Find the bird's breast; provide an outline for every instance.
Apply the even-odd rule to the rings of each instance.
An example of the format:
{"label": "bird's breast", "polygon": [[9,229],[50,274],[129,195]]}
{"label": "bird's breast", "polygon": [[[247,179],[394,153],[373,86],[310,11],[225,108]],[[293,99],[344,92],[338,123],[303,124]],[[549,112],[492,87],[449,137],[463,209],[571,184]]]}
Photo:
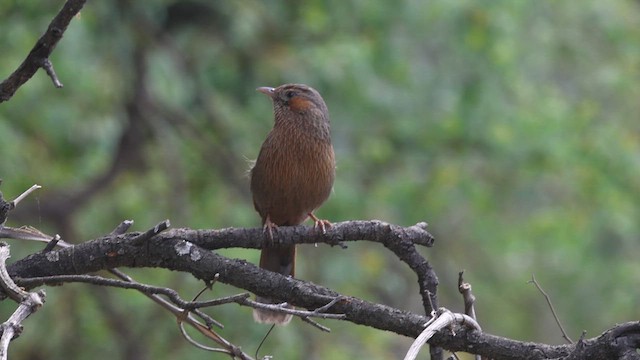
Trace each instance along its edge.
{"label": "bird's breast", "polygon": [[307,218],[307,214],[318,208],[328,197],[331,191],[335,176],[335,158],[333,148],[330,141],[285,131],[280,132],[274,129],[265,140],[255,164],[251,172],[251,188],[256,209],[261,215],[264,221],[267,216],[277,225],[293,225],[301,223]]}

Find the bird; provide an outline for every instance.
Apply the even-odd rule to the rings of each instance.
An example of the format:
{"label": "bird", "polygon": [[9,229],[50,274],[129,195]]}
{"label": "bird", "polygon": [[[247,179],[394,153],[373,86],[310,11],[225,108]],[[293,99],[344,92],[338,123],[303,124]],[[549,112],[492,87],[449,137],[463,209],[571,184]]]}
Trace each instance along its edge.
{"label": "bird", "polygon": [[[258,87],[258,91],[270,97],[273,103],[274,121],[273,127],[264,141],[254,164],[250,171],[250,188],[255,209],[260,216],[266,237],[261,253],[259,266],[267,270],[293,277],[295,272],[296,245],[281,245],[273,242],[273,232],[280,226],[292,226],[301,224],[308,218],[312,218],[315,227],[324,233],[331,223],[315,216],[313,212],[327,200],[333,188],[336,168],[335,155],[331,140],[330,122],[328,109],[320,93],[308,85],[300,84],[285,84],[275,88],[271,87]],[[291,315],[262,309],[254,309],[253,314],[254,320],[259,323],[286,325],[291,319]],[[256,301],[264,303],[279,303],[271,299],[257,296]]]}

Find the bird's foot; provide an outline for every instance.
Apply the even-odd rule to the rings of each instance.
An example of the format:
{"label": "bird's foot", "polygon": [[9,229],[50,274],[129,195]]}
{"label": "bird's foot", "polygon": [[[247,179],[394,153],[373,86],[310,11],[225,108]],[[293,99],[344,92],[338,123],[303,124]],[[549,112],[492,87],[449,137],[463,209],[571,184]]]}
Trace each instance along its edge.
{"label": "bird's foot", "polygon": [[317,228],[321,230],[324,235],[326,232],[326,228],[328,228],[332,226],[331,222],[327,220],[321,219],[320,219],[313,214],[314,213],[309,213],[309,217],[314,220],[314,228]]}
{"label": "bird's foot", "polygon": [[266,246],[270,246],[274,245],[273,232],[278,226],[270,220],[269,216],[267,216],[263,227],[263,231],[267,236]]}

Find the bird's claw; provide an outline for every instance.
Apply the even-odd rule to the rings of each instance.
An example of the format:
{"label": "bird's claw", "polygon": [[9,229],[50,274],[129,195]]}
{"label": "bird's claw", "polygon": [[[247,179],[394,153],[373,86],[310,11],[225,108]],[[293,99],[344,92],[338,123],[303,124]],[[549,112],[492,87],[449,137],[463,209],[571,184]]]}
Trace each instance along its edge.
{"label": "bird's claw", "polygon": [[321,233],[326,234],[326,228],[329,228],[333,225],[330,221],[322,219],[317,218],[313,213],[309,213],[309,216],[313,219],[314,223],[314,228],[318,228],[323,232]]}
{"label": "bird's claw", "polygon": [[278,226],[275,223],[271,222],[270,218],[268,216],[264,224],[263,228],[263,232],[267,235],[266,245],[271,247],[274,243],[273,234],[274,229],[277,229]]}

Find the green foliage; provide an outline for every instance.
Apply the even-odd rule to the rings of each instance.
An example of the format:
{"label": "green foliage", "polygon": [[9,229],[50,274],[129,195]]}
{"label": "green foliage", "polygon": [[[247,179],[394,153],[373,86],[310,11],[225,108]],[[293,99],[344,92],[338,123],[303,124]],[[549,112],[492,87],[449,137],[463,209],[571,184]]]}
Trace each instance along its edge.
{"label": "green foliage", "polygon": [[[585,328],[591,337],[614,323],[637,318],[637,288],[640,223],[640,85],[640,10],[638,2],[585,0],[580,2],[534,1],[282,1],[172,2],[155,0],[143,2],[89,2],[68,29],[51,58],[65,88],[55,90],[42,70],[8,102],[0,105],[0,175],[5,196],[11,198],[35,182],[44,186],[30,202],[44,204],[55,194],[77,191],[110,170],[123,133],[132,132],[136,144],[117,162],[118,174],[72,214],[70,229],[35,211],[16,220],[63,236],[70,241],[83,241],[108,232],[123,219],[135,219],[138,231],[169,217],[174,226],[205,228],[258,225],[244,174],[272,123],[271,104],[255,87],[291,82],[309,83],[323,94],[330,110],[339,169],[334,193],[318,214],[333,221],[374,218],[405,225],[427,220],[437,239],[435,248],[424,251],[440,276],[440,306],[461,309],[456,287],[457,271],[464,269],[477,297],[479,319],[487,331],[514,338],[557,343],[562,341],[542,297],[527,282],[533,273],[552,297],[565,325],[575,338]],[[136,358],[117,320],[128,319],[127,332],[147,358],[201,358],[205,355],[181,340],[172,318],[133,292],[67,285],[50,289],[46,307],[25,323],[25,332],[11,348],[17,358],[112,358],[116,348],[121,358]],[[381,247],[362,243],[345,249],[302,247],[299,276],[362,298],[420,312],[415,276]],[[296,321],[287,328],[278,328],[263,349],[281,359],[397,359],[409,345],[407,339],[352,325],[330,322],[333,333],[326,336]],[[0,38],[0,77],[5,78],[19,65],[57,10],[53,4],[7,1],[0,4],[5,37]],[[221,333],[245,350],[254,349],[267,328],[252,324],[250,310],[229,305],[210,311],[227,326]],[[188,299],[200,285],[192,277],[155,270],[136,271],[141,280],[175,287]],[[224,254],[256,261],[258,252],[232,249]],[[213,296],[235,293],[236,289],[215,285]],[[14,260],[22,250],[32,245],[13,243]],[[0,307],[4,319],[14,306],[6,301]]]}

